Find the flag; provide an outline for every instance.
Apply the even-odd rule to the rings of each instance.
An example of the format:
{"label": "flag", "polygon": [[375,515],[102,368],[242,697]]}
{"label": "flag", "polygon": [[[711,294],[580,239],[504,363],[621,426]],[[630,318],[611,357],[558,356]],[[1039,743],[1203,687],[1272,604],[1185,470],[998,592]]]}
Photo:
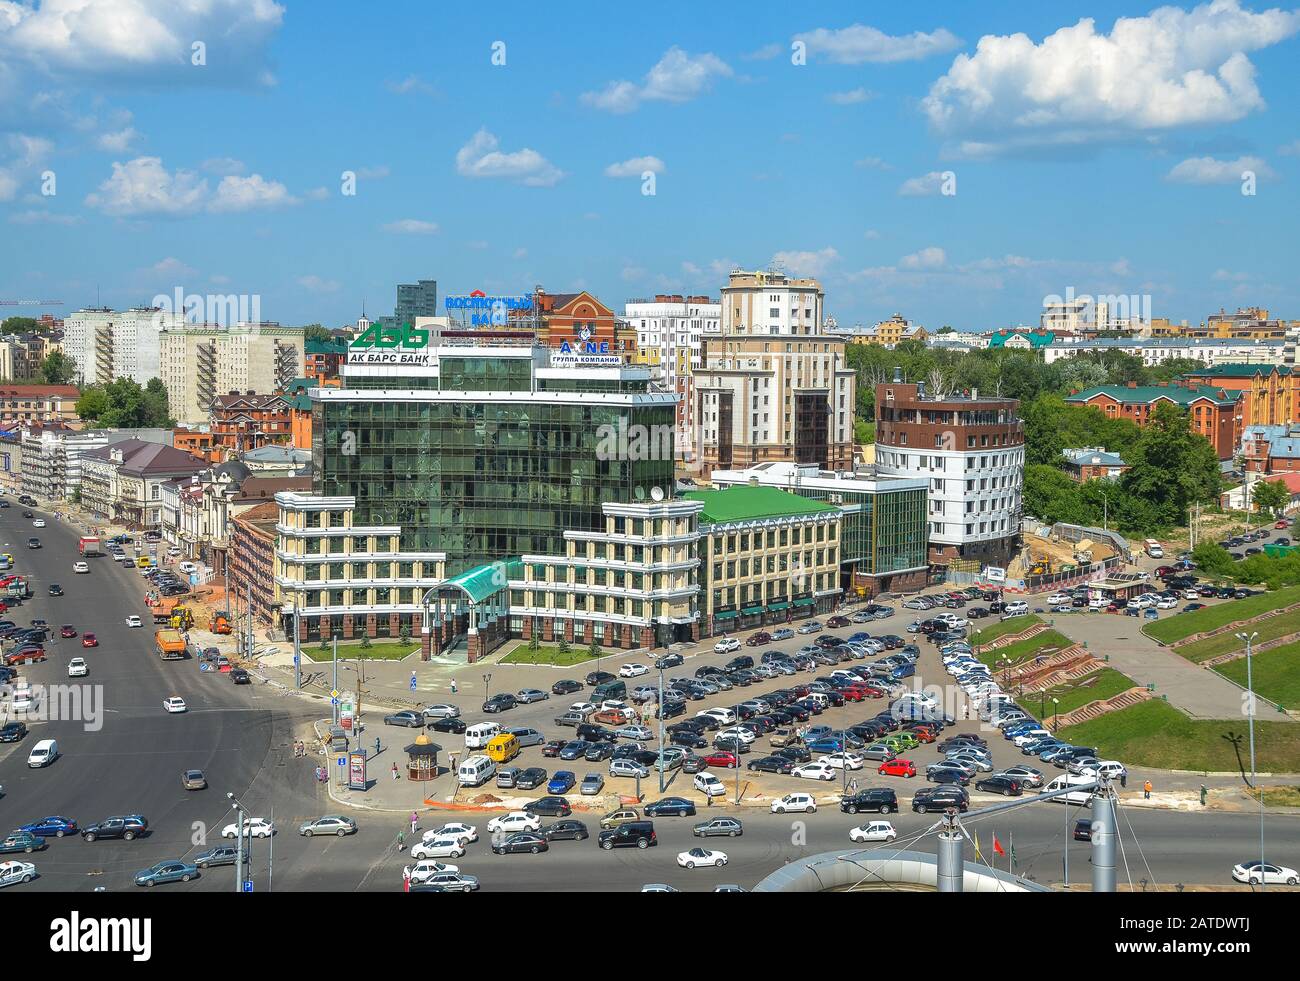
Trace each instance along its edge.
{"label": "flag", "polygon": [[978,831],[976,831],[974,837],[974,841],[975,855],[977,860],[982,861],[983,859],[981,852],[979,840]]}
{"label": "flag", "polygon": [[1012,835],[1010,842],[1010,863],[1013,867],[1017,864],[1016,851],[1014,845],[1014,836]]}
{"label": "flag", "polygon": [[993,837],[993,847],[995,854],[1005,857],[1006,853],[994,832]]}

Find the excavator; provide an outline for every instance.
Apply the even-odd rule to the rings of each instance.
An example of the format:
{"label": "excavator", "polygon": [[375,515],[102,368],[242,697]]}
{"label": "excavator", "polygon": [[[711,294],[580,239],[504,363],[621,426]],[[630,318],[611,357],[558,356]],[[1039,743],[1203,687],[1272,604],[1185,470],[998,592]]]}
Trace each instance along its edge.
{"label": "excavator", "polygon": [[208,628],[211,633],[222,635],[228,635],[232,633],[229,611],[214,612],[210,619]]}

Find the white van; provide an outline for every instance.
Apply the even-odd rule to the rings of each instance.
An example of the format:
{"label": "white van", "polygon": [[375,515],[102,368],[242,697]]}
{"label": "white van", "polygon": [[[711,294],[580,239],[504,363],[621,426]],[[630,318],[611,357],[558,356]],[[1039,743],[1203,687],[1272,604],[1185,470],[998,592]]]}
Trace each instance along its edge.
{"label": "white van", "polygon": [[[1040,788],[1039,793],[1045,794],[1051,792],[1065,790],[1072,786],[1092,784],[1096,782],[1096,778],[1066,774],[1055,778]],[[1090,807],[1094,789],[1087,789],[1064,794],[1052,800],[1075,805]]]}
{"label": "white van", "polygon": [[495,723],[481,723],[469,727],[465,730],[464,737],[465,746],[466,750],[484,749],[490,741],[502,731],[499,725]]}
{"label": "white van", "polygon": [[59,755],[57,741],[53,739],[46,739],[37,743],[28,754],[28,766],[35,768],[43,767],[53,762]]}
{"label": "white van", "polygon": [[1025,615],[1030,611],[1027,602],[1023,601],[1014,601],[1006,604],[1003,615],[1007,617]]}
{"label": "white van", "polygon": [[496,764],[486,756],[480,755],[475,755],[467,758],[459,766],[457,776],[459,784],[464,787],[477,787],[488,781],[495,774]]}

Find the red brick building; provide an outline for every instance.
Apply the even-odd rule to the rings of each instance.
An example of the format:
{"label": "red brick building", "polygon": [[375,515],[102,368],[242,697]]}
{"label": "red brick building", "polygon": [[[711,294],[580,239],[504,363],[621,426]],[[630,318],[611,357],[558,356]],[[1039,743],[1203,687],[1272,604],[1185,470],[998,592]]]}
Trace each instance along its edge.
{"label": "red brick building", "polygon": [[1191,429],[1205,437],[1214,447],[1219,459],[1231,459],[1235,453],[1242,431],[1240,404],[1242,392],[1201,385],[1191,381],[1184,384],[1164,384],[1153,386],[1138,386],[1133,381],[1124,386],[1102,386],[1075,393],[1065,398],[1066,404],[1094,406],[1110,418],[1125,418],[1144,428],[1162,401],[1187,410]]}
{"label": "red brick building", "polygon": [[603,351],[620,356],[626,362],[631,362],[637,351],[636,333],[633,326],[588,292],[548,294],[539,286],[534,295],[534,313],[537,323],[536,335],[539,343],[552,348],[559,348],[566,342],[581,352],[587,343],[604,344]]}
{"label": "red brick building", "polygon": [[219,396],[213,401],[211,412],[211,430],[214,446],[241,452],[272,444],[289,444],[292,440],[292,407],[288,399],[280,395],[263,395],[252,392],[243,393],[233,392],[227,395]]}

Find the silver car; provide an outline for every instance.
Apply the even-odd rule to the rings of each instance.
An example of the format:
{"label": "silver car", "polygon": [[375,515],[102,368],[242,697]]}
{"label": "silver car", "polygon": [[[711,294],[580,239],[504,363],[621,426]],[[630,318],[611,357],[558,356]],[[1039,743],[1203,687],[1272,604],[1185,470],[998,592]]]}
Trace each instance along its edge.
{"label": "silver car", "polygon": [[459,707],[451,704],[443,703],[427,706],[423,710],[423,715],[428,719],[457,718],[461,715]]}
{"label": "silver car", "polygon": [[519,691],[515,697],[517,702],[524,704],[528,704],[549,699],[549,693],[536,689],[527,688]]}
{"label": "silver car", "polygon": [[590,796],[598,795],[603,790],[604,784],[604,777],[598,773],[589,773],[584,776],[580,786],[580,794]]}
{"label": "silver car", "polygon": [[335,835],[340,837],[357,832],[357,824],[351,817],[338,815],[328,815],[302,823],[298,830],[300,835],[311,837],[317,835]]}

